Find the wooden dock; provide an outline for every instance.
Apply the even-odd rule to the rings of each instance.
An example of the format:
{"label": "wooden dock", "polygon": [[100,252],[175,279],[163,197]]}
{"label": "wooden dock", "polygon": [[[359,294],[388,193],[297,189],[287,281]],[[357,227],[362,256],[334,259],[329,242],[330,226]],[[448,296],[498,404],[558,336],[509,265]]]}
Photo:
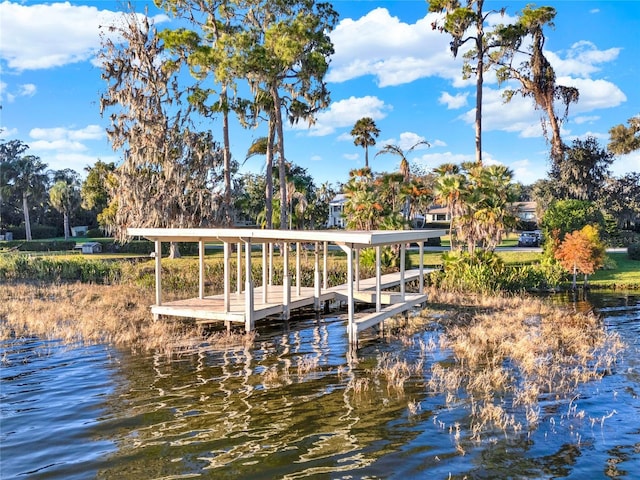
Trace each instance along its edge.
{"label": "wooden dock", "polygon": [[[423,292],[425,270],[423,264],[424,242],[431,237],[442,236],[445,232],[441,230],[375,231],[297,231],[238,229],[132,229],[127,230],[130,236],[143,236],[155,242],[155,255],[156,303],[150,307],[155,319],[161,316],[188,317],[203,323],[225,321],[229,327],[232,323],[243,324],[247,331],[254,330],[256,321],[275,316],[288,320],[292,310],[312,306],[317,312],[326,301],[347,302],[347,330],[350,343],[357,345],[359,332],[383,322],[387,318],[407,311],[428,301]],[[162,301],[161,258],[161,242],[199,242],[199,295],[194,298],[166,302]],[[209,296],[204,295],[204,262],[205,242],[222,242],[224,253],[224,294]],[[289,269],[290,244],[296,244],[296,279],[300,279],[300,254],[302,244],[312,244],[314,259],[314,287],[303,287],[298,283],[292,287]],[[337,244],[347,255],[347,282],[343,285],[327,287],[327,247],[329,243]],[[400,245],[400,270],[395,273],[381,275],[381,246]],[[376,252],[376,277],[359,279],[359,254],[363,248],[374,248]],[[274,245],[282,246],[284,271],[282,285],[272,285]],[[262,282],[256,287],[252,274],[252,249],[256,244],[262,247]],[[418,269],[405,270],[406,245],[410,243],[418,243],[420,264]],[[355,317],[355,302],[375,305],[375,312]],[[237,267],[234,273],[231,268],[231,245],[236,245]],[[418,281],[418,293],[406,293],[406,283]],[[232,274],[236,277],[237,290],[233,293],[230,287]],[[244,251],[244,289],[242,257]]]}

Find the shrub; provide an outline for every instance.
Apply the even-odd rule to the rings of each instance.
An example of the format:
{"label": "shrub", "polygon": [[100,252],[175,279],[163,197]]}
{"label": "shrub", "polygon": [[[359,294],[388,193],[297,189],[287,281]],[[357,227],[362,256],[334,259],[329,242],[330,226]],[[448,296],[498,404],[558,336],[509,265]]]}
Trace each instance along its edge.
{"label": "shrub", "polygon": [[75,245],[75,241],[32,241],[28,242],[24,241],[20,242],[19,249],[21,251],[37,252],[60,251],[69,251],[74,250]]}
{"label": "shrub", "polygon": [[50,282],[67,281],[89,283],[113,283],[119,281],[122,263],[90,259],[79,256],[75,258],[60,258],[53,256],[43,256],[31,257],[26,254],[0,256],[0,279],[7,280],[36,280]]}
{"label": "shrub", "polygon": [[627,251],[628,255],[631,260],[640,260],[640,243],[633,243],[628,246]]}
{"label": "shrub", "polygon": [[[58,229],[55,227],[35,224],[31,226],[32,239],[44,239],[56,237],[58,234]],[[11,231],[15,240],[26,240],[26,234],[24,224],[19,226],[14,226],[7,228],[7,231]]]}
{"label": "shrub", "polygon": [[92,228],[87,231],[86,236],[90,238],[102,238],[105,236],[104,235],[101,229],[97,228]]}

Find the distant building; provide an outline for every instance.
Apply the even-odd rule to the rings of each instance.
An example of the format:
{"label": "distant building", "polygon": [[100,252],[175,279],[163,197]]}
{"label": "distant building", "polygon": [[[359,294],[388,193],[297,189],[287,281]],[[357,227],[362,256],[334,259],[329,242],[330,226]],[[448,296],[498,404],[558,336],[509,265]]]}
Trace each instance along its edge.
{"label": "distant building", "polygon": [[337,194],[329,203],[329,216],[327,222],[327,228],[345,228],[346,223],[344,217],[343,218],[344,207],[347,201],[347,198],[345,194]]}
{"label": "distant building", "polygon": [[450,221],[450,215],[447,207],[443,207],[435,205],[429,208],[425,214],[425,222],[427,223],[442,222],[446,222]]}
{"label": "distant building", "polygon": [[102,251],[102,245],[98,242],[87,242],[79,245],[83,254],[90,254],[101,253]]}
{"label": "distant building", "polygon": [[[538,220],[536,211],[537,209],[537,202],[518,202],[513,204],[515,208],[515,214],[520,221],[537,224]],[[435,205],[428,209],[425,215],[425,223],[442,222],[446,222],[450,221],[450,215],[447,207],[443,207]]]}
{"label": "distant building", "polygon": [[88,226],[75,226],[70,228],[72,237],[82,237],[87,235],[88,230]]}
{"label": "distant building", "polygon": [[523,222],[533,223],[537,224],[538,220],[536,211],[537,209],[537,202],[519,202],[513,205],[516,207],[516,214],[519,220]]}

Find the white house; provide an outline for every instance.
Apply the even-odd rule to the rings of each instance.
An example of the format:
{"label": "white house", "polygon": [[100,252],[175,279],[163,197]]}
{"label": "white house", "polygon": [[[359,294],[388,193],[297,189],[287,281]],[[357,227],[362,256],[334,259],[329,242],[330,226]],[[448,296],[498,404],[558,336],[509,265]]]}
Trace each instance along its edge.
{"label": "white house", "polygon": [[344,228],[346,223],[343,217],[344,207],[347,201],[347,198],[345,194],[337,194],[329,203],[329,214],[327,222],[327,228]]}

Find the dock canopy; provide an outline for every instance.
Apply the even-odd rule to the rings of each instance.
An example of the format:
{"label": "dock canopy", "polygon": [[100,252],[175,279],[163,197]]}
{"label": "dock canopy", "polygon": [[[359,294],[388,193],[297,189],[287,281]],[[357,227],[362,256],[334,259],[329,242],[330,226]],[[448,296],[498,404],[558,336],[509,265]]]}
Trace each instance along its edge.
{"label": "dock canopy", "polygon": [[[382,323],[384,319],[426,302],[423,286],[424,279],[423,256],[424,244],[428,239],[445,235],[445,230],[401,230],[353,231],[331,230],[275,230],[240,228],[129,228],[127,234],[133,237],[143,237],[155,242],[155,255],[156,303],[150,307],[155,318],[165,315],[194,318],[202,322],[219,321],[244,323],[247,331],[254,330],[255,321],[276,314],[287,320],[292,309],[312,305],[317,311],[321,302],[346,301],[348,308],[348,335],[351,343],[357,344],[358,332]],[[161,246],[163,242],[194,242],[199,244],[199,297],[163,303],[161,287]],[[205,295],[205,243],[222,242],[224,254],[224,294]],[[347,276],[345,284],[328,287],[327,249],[329,244],[336,245],[347,254]],[[301,285],[301,267],[300,258],[301,246],[313,244],[314,264],[314,288]],[[382,276],[381,271],[381,248],[388,245],[400,245],[400,271]],[[376,276],[370,279],[360,279],[360,249],[376,248]],[[273,284],[273,247],[282,244],[283,266],[282,284],[279,288]],[[262,281],[258,287],[254,282],[251,265],[254,260],[251,253],[254,246],[262,249]],[[410,244],[418,244],[420,262],[418,269],[405,271],[406,248]],[[356,321],[354,305],[355,301],[375,304],[375,312]],[[292,276],[289,270],[289,248],[292,244],[296,246],[295,289],[291,285]],[[237,254],[235,274],[236,292],[231,291],[232,268],[231,257],[233,244]],[[405,293],[405,284],[414,280],[419,282],[419,293],[411,294]],[[322,281],[320,265],[320,256],[323,256]],[[400,286],[400,293],[388,290]]]}

